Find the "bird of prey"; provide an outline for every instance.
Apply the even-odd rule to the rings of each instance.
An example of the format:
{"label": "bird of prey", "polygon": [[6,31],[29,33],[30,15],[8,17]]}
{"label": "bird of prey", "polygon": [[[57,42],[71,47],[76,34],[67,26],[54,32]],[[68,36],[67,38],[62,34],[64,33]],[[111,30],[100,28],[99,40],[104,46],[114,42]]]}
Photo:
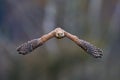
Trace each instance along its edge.
{"label": "bird of prey", "polygon": [[25,55],[31,52],[35,49],[42,45],[47,41],[52,38],[55,37],[58,39],[62,39],[62,38],[66,37],[73,41],[74,42],[85,51],[89,54],[96,58],[101,58],[102,56],[102,50],[94,46],[88,42],[84,40],[80,39],[76,36],[71,34],[64,30],[60,28],[57,28],[47,34],[44,35],[37,39],[34,39],[25,43],[24,43],[18,47],[17,48],[18,53],[21,54]]}

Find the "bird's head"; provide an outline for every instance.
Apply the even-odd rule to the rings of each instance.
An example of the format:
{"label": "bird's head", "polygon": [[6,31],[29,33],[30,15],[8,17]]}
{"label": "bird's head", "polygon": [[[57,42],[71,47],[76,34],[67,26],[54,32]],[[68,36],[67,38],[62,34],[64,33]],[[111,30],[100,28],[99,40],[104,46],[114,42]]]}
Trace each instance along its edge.
{"label": "bird's head", "polygon": [[63,30],[60,28],[56,28],[55,33],[55,37],[59,39],[66,37],[65,36],[64,30]]}

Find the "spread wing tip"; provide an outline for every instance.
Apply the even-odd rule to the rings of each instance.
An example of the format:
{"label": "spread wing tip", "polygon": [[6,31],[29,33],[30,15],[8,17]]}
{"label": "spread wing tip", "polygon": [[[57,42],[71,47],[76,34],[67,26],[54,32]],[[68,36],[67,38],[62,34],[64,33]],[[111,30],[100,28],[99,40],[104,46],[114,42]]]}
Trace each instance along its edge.
{"label": "spread wing tip", "polygon": [[25,43],[24,43],[18,47],[16,48],[18,49],[16,49],[19,54],[25,55],[31,52],[35,49],[41,45],[43,44],[39,43],[38,39],[32,39],[34,40],[29,41]]}
{"label": "spread wing tip", "polygon": [[80,40],[80,45],[79,46],[83,49],[89,54],[96,58],[102,58],[103,54],[102,53],[103,51],[101,49],[94,46],[88,42],[83,40]]}

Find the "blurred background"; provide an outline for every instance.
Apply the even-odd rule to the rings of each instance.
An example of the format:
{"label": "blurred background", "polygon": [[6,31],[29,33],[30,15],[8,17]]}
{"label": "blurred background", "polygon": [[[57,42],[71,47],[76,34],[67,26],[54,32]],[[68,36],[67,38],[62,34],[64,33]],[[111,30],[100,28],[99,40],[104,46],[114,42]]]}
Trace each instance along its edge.
{"label": "blurred background", "polygon": [[[120,80],[120,50],[120,0],[0,0],[0,80]],[[91,56],[87,54],[79,47],[69,39],[65,38],[61,40],[58,40],[54,38],[45,43],[44,45],[38,48],[30,54],[24,56],[17,53],[16,49],[19,45],[32,39],[38,38],[56,28],[56,27],[60,27],[69,32],[76,35],[80,38],[90,42],[103,50],[103,58],[99,59],[95,59]]]}

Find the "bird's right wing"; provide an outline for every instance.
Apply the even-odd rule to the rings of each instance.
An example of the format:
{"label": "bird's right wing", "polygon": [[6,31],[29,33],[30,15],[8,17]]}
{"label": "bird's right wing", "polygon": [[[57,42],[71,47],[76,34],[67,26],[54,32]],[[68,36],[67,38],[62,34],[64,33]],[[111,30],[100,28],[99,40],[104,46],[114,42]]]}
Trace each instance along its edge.
{"label": "bird's right wing", "polygon": [[18,53],[21,54],[25,55],[31,52],[35,49],[37,48],[50,39],[54,37],[54,31],[49,32],[51,33],[46,34],[41,37],[37,39],[34,39],[25,43],[22,44],[18,47],[17,48]]}

